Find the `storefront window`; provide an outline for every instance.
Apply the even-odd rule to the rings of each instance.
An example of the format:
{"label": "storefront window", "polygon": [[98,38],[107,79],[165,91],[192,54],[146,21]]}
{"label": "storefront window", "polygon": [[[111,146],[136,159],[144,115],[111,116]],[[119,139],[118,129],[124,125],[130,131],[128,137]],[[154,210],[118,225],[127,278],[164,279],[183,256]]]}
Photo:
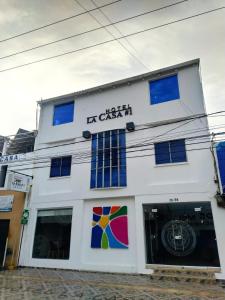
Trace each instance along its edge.
{"label": "storefront window", "polygon": [[146,240],[146,259],[148,264],[182,265],[185,266],[204,266],[219,267],[219,261],[216,238],[210,202],[196,202],[194,203],[180,203],[158,204],[144,205],[145,230]]}
{"label": "storefront window", "polygon": [[72,209],[57,209],[53,210],[42,210],[38,211],[36,227],[33,249],[33,258],[58,259],[69,259],[70,248],[71,230],[72,213]]}

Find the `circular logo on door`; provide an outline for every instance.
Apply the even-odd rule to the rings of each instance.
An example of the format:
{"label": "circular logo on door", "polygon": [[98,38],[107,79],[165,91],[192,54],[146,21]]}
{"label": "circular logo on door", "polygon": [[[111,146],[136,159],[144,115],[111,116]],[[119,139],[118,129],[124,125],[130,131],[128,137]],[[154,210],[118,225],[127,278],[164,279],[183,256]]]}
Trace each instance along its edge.
{"label": "circular logo on door", "polygon": [[194,250],[196,246],[196,235],[193,229],[189,224],[184,221],[178,220],[174,220],[167,222],[164,226],[161,233],[161,237],[162,243],[166,250],[171,254],[175,256],[186,256],[192,253]]}

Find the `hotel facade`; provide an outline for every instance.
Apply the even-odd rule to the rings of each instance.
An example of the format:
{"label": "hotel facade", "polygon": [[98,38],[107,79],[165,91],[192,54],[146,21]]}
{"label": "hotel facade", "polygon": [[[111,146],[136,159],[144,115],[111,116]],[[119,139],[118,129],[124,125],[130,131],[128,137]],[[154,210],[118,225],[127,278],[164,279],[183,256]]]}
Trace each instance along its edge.
{"label": "hotel facade", "polygon": [[199,68],[199,60],[193,60],[182,64],[82,91],[45,100],[40,102],[40,115],[38,132],[35,143],[32,162],[21,167],[21,172],[32,172],[33,178],[32,191],[26,205],[29,210],[29,222],[24,226],[19,265],[24,266],[115,272],[151,274],[156,266],[168,266],[200,268],[214,268],[217,278],[225,278],[225,227],[224,208],[219,207],[215,196],[218,191],[215,172]]}

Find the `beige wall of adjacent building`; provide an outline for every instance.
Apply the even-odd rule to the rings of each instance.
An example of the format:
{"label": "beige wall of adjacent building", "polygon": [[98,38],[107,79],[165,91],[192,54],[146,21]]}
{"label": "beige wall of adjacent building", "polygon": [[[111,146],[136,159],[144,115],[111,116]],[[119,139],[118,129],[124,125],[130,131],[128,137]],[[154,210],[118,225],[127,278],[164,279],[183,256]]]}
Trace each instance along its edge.
{"label": "beige wall of adjacent building", "polygon": [[4,190],[0,191],[0,196],[13,195],[14,197],[13,203],[12,210],[11,212],[0,212],[0,220],[2,220],[6,219],[10,220],[9,230],[8,237],[8,244],[7,248],[10,249],[11,254],[10,254],[6,256],[5,267],[8,267],[12,265],[17,266],[18,257],[20,242],[21,232],[22,228],[21,221],[21,217],[23,212],[25,199],[25,193],[21,192],[7,191]]}

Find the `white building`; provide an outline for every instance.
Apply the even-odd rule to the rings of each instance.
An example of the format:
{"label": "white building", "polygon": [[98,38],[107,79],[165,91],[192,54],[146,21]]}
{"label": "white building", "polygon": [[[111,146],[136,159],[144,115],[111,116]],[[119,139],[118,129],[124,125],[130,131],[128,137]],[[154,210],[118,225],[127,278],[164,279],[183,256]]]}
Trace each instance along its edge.
{"label": "white building", "polygon": [[214,167],[210,147],[209,135],[202,88],[199,72],[199,60],[194,60],[174,66],[86,90],[45,100],[39,103],[41,108],[38,134],[35,143],[32,195],[30,201],[30,222],[25,226],[19,265],[28,266],[101,271],[136,273],[151,273],[153,265],[170,265],[214,268],[218,278],[225,278],[225,226],[224,209],[218,207],[215,198],[217,187],[214,181]]}

